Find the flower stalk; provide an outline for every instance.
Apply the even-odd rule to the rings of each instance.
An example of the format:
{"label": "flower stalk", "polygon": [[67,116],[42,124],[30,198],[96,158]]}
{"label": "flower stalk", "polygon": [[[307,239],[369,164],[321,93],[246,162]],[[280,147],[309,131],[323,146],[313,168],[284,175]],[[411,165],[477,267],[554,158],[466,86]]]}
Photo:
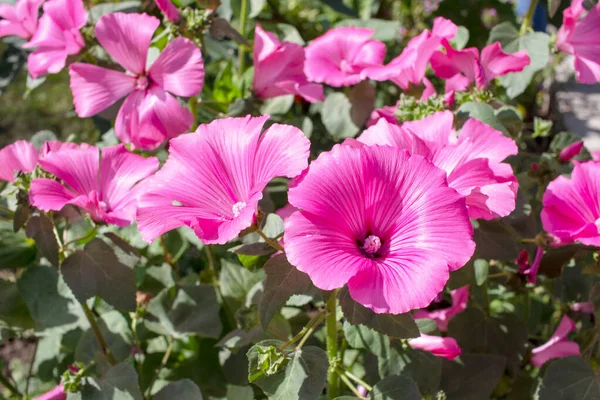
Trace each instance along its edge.
{"label": "flower stalk", "polygon": [[524,20],[523,21],[520,30],[520,35],[522,36],[526,33],[530,26],[539,0],[531,0],[531,2],[527,13]]}
{"label": "flower stalk", "polygon": [[337,298],[337,291],[333,291],[328,300],[326,306],[328,313],[326,319],[327,343],[327,352],[329,361],[328,378],[328,399],[332,400],[337,397],[338,387],[338,373],[337,369],[338,365],[338,354],[337,331],[337,320],[336,316]]}
{"label": "flower stalk", "polygon": [[87,303],[83,302],[82,307],[87,318],[89,322],[93,332],[101,348],[109,363],[113,366],[117,364],[116,360],[113,355],[102,333],[94,315],[90,308],[88,307]]}

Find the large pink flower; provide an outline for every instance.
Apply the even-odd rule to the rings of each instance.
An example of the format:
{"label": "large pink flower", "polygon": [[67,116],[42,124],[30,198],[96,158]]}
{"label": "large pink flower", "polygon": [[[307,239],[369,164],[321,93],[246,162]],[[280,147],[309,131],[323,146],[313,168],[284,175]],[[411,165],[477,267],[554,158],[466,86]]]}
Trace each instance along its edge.
{"label": "large pink flower", "polygon": [[323,83],[336,87],[348,86],[356,84],[363,80],[361,73],[365,68],[382,65],[385,55],[386,49],[384,44],[377,40],[371,40],[374,30],[363,28],[341,27],[330,30],[309,44],[306,50],[305,72],[309,81]]}
{"label": "large pink flower", "polygon": [[415,319],[424,318],[432,319],[436,324],[439,330],[444,332],[447,331],[449,321],[456,315],[464,311],[467,307],[469,299],[469,286],[464,286],[451,292],[452,305],[450,307],[429,311],[425,309],[417,311],[414,315]]}
{"label": "large pink flower", "polygon": [[193,115],[170,94],[185,97],[196,96],[203,88],[204,70],[201,52],[191,40],[181,37],[171,41],[149,69],[146,68],[147,55],[152,37],[160,22],[157,18],[142,14],[111,13],[102,17],[96,25],[95,30],[99,42],[105,49],[128,73],[112,70],[89,64],[75,63],[70,66],[71,88],[74,98],[75,110],[80,117],[90,117],[109,107],[123,97],[127,96],[119,111],[115,124],[116,135],[122,142],[131,143],[137,148],[146,149],[154,149],[166,140],[185,132],[193,122]]}
{"label": "large pink flower", "polygon": [[63,386],[59,385],[52,390],[40,396],[32,400],[64,400],[67,398],[67,394],[64,390]]}
{"label": "large pink flower", "polygon": [[264,31],[258,23],[255,28],[254,51],[253,55],[254,61],[254,77],[253,88],[258,97],[266,99],[287,94],[298,94],[310,102],[324,101],[323,88],[320,84],[309,83],[304,72],[305,57],[304,48],[297,44],[289,42],[281,43],[273,33]]}
{"label": "large pink flower", "polygon": [[69,203],[86,210],[95,221],[124,226],[129,225],[133,220],[142,186],[139,182],[154,173],[158,168],[159,162],[155,157],[145,158],[131,153],[122,145],[104,148],[101,153],[96,147],[82,147],[71,149],[62,149],[51,153],[40,159],[40,166],[46,171],[51,173],[63,182],[45,178],[34,179],[31,184],[30,203],[43,211],[59,210]]}
{"label": "large pink flower", "polygon": [[28,56],[28,71],[33,78],[49,73],[59,73],[65,66],[67,57],[78,53],[84,46],[84,39],[79,30],[86,24],[87,16],[82,0],[49,0],[43,5],[44,13],[39,22],[36,32],[28,43],[23,46],[29,48],[38,48]]}
{"label": "large pink flower", "polygon": [[600,246],[600,162],[594,161],[580,163],[576,162],[570,179],[564,176],[560,176],[549,184],[543,198],[543,209],[541,213],[541,217],[544,229],[556,238],[558,244],[572,243],[576,241],[590,246]]}
{"label": "large pink flower", "polygon": [[0,180],[3,181],[13,182],[15,173],[20,172],[30,173],[36,168],[38,161],[38,153],[36,148],[30,143],[24,140],[19,140],[1,149],[0,150]]}
{"label": "large pink flower", "polygon": [[445,38],[442,42],[446,52],[444,53],[440,51],[435,52],[431,58],[431,65],[437,76],[444,79],[449,79],[453,78],[447,86],[446,91],[463,87],[465,82],[476,83],[477,88],[482,89],[487,87],[490,81],[497,77],[512,72],[520,72],[531,63],[526,49],[512,54],[508,54],[503,51],[499,42],[496,42],[482,49],[481,56],[477,48],[469,48],[462,50],[455,50]]}
{"label": "large pink flower", "polygon": [[142,197],[137,216],[138,226],[145,241],[150,242],[165,232],[186,225],[190,227],[203,242],[222,244],[234,238],[254,221],[258,203],[268,182],[277,176],[294,177],[306,169],[310,143],[300,130],[292,126],[274,124],[261,135],[261,131],[269,116],[253,118],[249,116],[244,118],[231,118],[216,120],[206,125],[200,125],[195,133],[187,134],[170,141],[170,156],[165,164],[152,180],[149,191]]}
{"label": "large pink flower", "polygon": [[518,185],[510,165],[502,162],[505,158],[518,152],[515,142],[498,131],[474,118],[468,120],[463,127],[458,136],[453,128],[453,114],[449,111],[436,113],[422,120],[406,122],[400,127],[389,123],[384,119],[380,119],[377,124],[365,130],[357,140],[367,145],[386,145],[399,147],[428,158],[432,163],[446,172],[449,186],[453,188],[466,199],[469,217],[477,219],[492,219],[506,216],[514,210]]}
{"label": "large pink flower", "polygon": [[0,37],[11,36],[17,36],[26,39],[32,38],[37,28],[39,11],[39,7],[45,0],[18,0],[15,5],[5,4],[0,4],[0,33]]}
{"label": "large pink flower", "polygon": [[167,18],[171,22],[177,22],[180,17],[179,12],[176,6],[169,0],[155,0],[156,5],[160,10]]}
{"label": "large pink flower", "polygon": [[376,312],[397,314],[428,306],[443,288],[449,276],[449,271],[458,269],[466,263],[473,253],[472,228],[467,215],[464,201],[456,191],[447,186],[444,172],[420,156],[411,155],[406,151],[384,146],[358,147],[337,145],[329,152],[323,153],[311,165],[307,174],[298,185],[289,191],[289,202],[300,210],[285,221],[286,253],[290,263],[309,275],[315,285],[324,290],[332,290],[347,285],[353,299]]}
{"label": "large pink flower", "polygon": [[585,11],[583,4],[583,0],[573,0],[571,6],[563,11],[563,23],[557,34],[557,38],[556,45],[559,50],[575,56],[575,67],[577,74],[577,79],[581,82],[588,84],[592,84],[600,81],[600,4],[596,4],[584,17]]}
{"label": "large pink flower", "polygon": [[538,368],[551,359],[561,358],[574,355],[580,355],[580,348],[578,344],[567,339],[567,334],[576,329],[575,322],[565,315],[562,319],[558,327],[550,339],[544,345],[534,348],[532,351],[531,363]]}
{"label": "large pink flower", "polygon": [[451,337],[444,337],[421,334],[419,337],[408,340],[409,345],[413,348],[429,352],[438,357],[442,357],[447,359],[452,360],[461,355],[462,350],[455,339]]}

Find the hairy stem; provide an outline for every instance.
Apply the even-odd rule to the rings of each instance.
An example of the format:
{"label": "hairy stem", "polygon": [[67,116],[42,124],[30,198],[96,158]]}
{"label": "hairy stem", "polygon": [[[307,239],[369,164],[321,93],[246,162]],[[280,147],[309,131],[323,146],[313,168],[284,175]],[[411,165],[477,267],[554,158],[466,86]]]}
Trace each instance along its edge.
{"label": "hairy stem", "polygon": [[318,326],[326,316],[327,311],[323,310],[314,316],[300,332],[291,339],[279,347],[279,351],[282,351],[289,346],[294,343],[302,339],[306,336],[310,336],[308,332],[312,328]]}
{"label": "hairy stem", "polygon": [[284,251],[284,249],[279,243],[272,239],[271,239],[264,234],[261,229],[257,227],[255,230],[259,235],[260,236],[265,240],[265,242],[275,249],[279,251]]}
{"label": "hairy stem", "polygon": [[337,326],[336,310],[337,302],[337,291],[333,291],[328,300],[326,306],[328,313],[326,318],[327,344],[327,352],[329,361],[328,378],[328,399],[332,400],[337,397],[338,387],[338,373],[337,369],[338,359]]}
{"label": "hairy stem", "polygon": [[[240,28],[240,34],[245,38],[245,34],[248,14],[248,0],[241,0],[241,5]],[[244,73],[245,69],[245,64],[246,50],[245,45],[241,44],[239,48],[238,57],[239,68],[240,76]]]}
{"label": "hairy stem", "polygon": [[350,372],[341,368],[338,367],[338,371],[340,374],[345,376],[352,380],[358,384],[364,386],[368,391],[372,391],[372,386],[367,383]]}
{"label": "hairy stem", "polygon": [[109,363],[113,366],[117,364],[117,363],[112,353],[109,348],[106,340],[103,335],[94,315],[92,311],[88,306],[87,303],[83,302],[82,307],[87,318],[89,322],[93,332],[101,348]]}
{"label": "hairy stem", "polygon": [[520,30],[520,34],[521,36],[525,34],[529,28],[539,0],[531,0],[531,2],[527,13],[524,20],[523,21]]}

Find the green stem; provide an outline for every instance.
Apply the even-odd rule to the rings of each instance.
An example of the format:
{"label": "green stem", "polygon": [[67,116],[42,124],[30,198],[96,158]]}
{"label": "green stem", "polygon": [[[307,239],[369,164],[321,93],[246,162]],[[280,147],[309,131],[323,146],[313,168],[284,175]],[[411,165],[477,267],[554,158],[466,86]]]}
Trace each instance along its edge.
{"label": "green stem", "polygon": [[31,377],[32,377],[33,369],[36,358],[39,342],[39,340],[35,342],[33,353],[33,354],[30,365],[28,371],[28,373],[26,383],[24,394],[24,399],[28,398],[28,395]]}
{"label": "green stem", "polygon": [[356,396],[361,399],[365,399],[349,380],[345,375],[340,375],[341,380],[342,380],[346,385],[354,394]]}
{"label": "green stem", "polygon": [[314,326],[320,324],[326,315],[327,311],[323,310],[314,316],[300,332],[291,339],[279,347],[279,351],[282,352],[286,348],[292,344],[298,341],[307,335],[309,330]]}
{"label": "green stem", "polygon": [[14,215],[14,211],[13,211],[6,207],[0,205],[0,210],[8,213],[12,216]]}
{"label": "green stem", "polygon": [[488,283],[487,279],[486,279],[481,286],[481,287],[483,294],[483,298],[484,304],[483,304],[486,315],[490,315],[490,301],[488,291]]}
{"label": "green stem", "polygon": [[7,388],[14,396],[22,397],[22,395],[16,387],[12,384],[9,381],[6,377],[1,374],[0,375],[0,384],[1,384]]}
{"label": "green stem", "polygon": [[315,331],[320,325],[323,320],[326,316],[326,314],[321,314],[318,319],[316,319],[314,323],[307,329],[299,344],[296,346],[296,350],[300,350],[308,339]]}
{"label": "green stem", "polygon": [[89,239],[95,236],[97,232],[97,226],[94,226],[92,230],[89,233],[82,237],[74,239],[64,244],[63,247],[65,249],[71,244]]}
{"label": "green stem", "polygon": [[364,386],[368,391],[372,391],[372,386],[367,383],[350,372],[341,368],[338,368],[338,372],[342,375],[346,376],[358,384]]}
{"label": "green stem", "polygon": [[[240,28],[240,34],[245,37],[246,28],[248,13],[248,0],[241,0],[241,5]],[[245,69],[245,65],[246,49],[244,45],[240,44],[238,55],[238,59],[239,65],[240,77],[244,73]]]}
{"label": "green stem", "polygon": [[197,127],[198,123],[198,117],[197,108],[198,102],[196,97],[190,97],[189,102],[190,112],[192,113],[194,120],[192,127],[190,128],[190,132],[194,132]]}
{"label": "green stem", "polygon": [[92,311],[88,306],[87,303],[83,302],[82,307],[87,318],[89,322],[93,332],[101,348],[109,363],[113,366],[117,364],[117,363],[103,335],[94,315]]}
{"label": "green stem", "polygon": [[256,227],[255,231],[262,237],[265,242],[275,249],[279,251],[284,251],[284,248],[277,242],[267,237],[264,233],[260,228]]}
{"label": "green stem", "polygon": [[539,0],[531,0],[531,2],[527,13],[524,20],[523,21],[520,30],[520,35],[522,36],[526,33],[529,28]]}
{"label": "green stem", "polygon": [[336,315],[337,299],[337,291],[333,291],[328,300],[326,306],[328,313],[326,318],[327,344],[327,352],[329,361],[328,378],[328,399],[332,400],[337,397],[338,387],[338,377],[337,368],[338,364],[337,321]]}

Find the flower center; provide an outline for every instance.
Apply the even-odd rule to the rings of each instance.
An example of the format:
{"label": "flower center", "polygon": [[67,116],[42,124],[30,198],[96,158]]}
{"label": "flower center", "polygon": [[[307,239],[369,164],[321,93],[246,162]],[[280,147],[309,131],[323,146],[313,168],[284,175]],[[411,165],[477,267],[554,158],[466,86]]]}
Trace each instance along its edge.
{"label": "flower center", "polygon": [[368,254],[373,254],[377,252],[380,248],[381,246],[381,241],[379,237],[374,235],[370,235],[365,239],[364,243],[362,247],[364,251]]}
{"label": "flower center", "polygon": [[232,212],[233,210],[234,217],[238,217],[242,211],[246,206],[246,203],[242,201],[235,203],[232,207]]}
{"label": "flower center", "polygon": [[144,90],[148,87],[149,83],[149,81],[147,77],[145,76],[139,76],[136,81],[136,89],[140,90]]}

